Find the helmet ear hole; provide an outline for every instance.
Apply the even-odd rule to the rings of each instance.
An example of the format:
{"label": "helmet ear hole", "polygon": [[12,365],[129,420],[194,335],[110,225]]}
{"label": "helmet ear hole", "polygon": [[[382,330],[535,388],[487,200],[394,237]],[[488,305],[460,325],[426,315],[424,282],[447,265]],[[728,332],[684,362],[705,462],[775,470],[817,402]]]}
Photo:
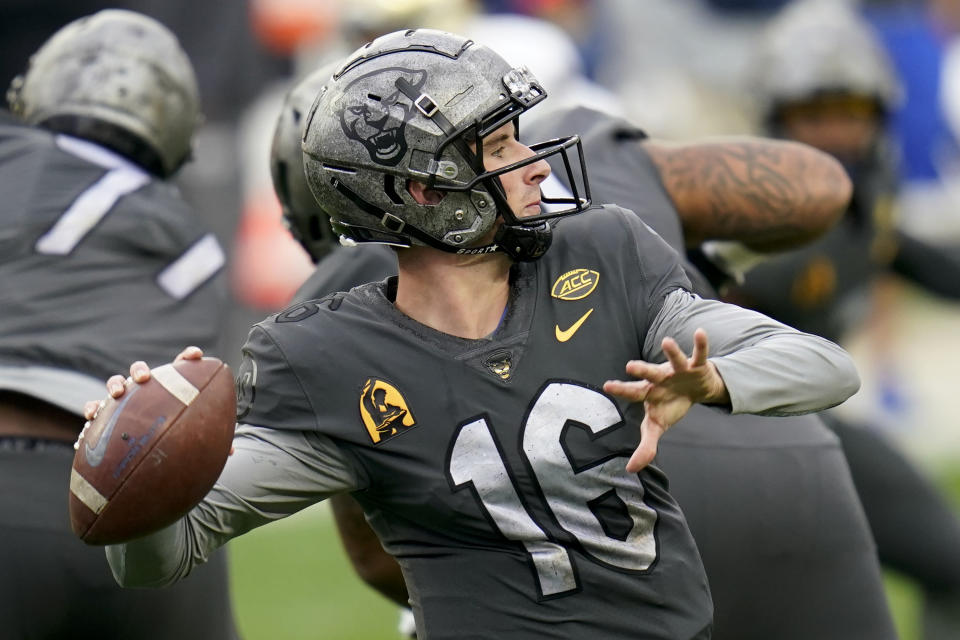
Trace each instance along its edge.
{"label": "helmet ear hole", "polygon": [[407,180],[407,190],[414,202],[420,205],[433,206],[441,203],[445,198],[448,193],[438,190],[429,188],[424,183],[417,180]]}

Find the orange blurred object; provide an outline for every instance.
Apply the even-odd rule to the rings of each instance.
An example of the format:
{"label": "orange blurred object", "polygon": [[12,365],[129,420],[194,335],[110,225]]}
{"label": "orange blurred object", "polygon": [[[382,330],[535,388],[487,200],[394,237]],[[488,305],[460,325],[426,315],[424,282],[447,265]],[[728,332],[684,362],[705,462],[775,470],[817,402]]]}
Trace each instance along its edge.
{"label": "orange blurred object", "polygon": [[314,266],[306,252],[293,238],[283,225],[280,205],[272,191],[266,191],[248,199],[235,238],[232,263],[231,282],[235,297],[249,306],[270,311],[278,310],[287,306],[298,288],[314,270]]}
{"label": "orange blurred object", "polygon": [[336,30],[339,19],[339,0],[252,0],[250,6],[250,20],[253,33],[264,45],[277,54],[289,56],[306,43],[322,41],[333,36]]}

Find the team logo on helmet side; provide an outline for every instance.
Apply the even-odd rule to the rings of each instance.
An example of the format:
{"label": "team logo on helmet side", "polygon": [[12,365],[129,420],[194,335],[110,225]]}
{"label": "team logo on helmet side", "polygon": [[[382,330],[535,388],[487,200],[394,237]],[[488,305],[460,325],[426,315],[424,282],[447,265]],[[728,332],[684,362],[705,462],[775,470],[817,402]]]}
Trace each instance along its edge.
{"label": "team logo on helmet side", "polygon": [[[415,112],[413,102],[394,86],[397,79],[403,78],[418,90],[422,89],[427,77],[426,71],[392,67],[364,75],[350,83],[344,93],[355,98],[340,111],[340,122],[346,136],[363,144],[373,161],[384,166],[397,166],[406,153],[408,147],[404,134],[405,126]],[[388,93],[383,90],[384,86],[393,89]]]}
{"label": "team logo on helmet side", "polygon": [[597,271],[583,268],[577,268],[562,274],[555,282],[551,291],[551,296],[558,299],[570,301],[582,299],[588,296],[596,289],[600,275]]}
{"label": "team logo on helmet side", "polygon": [[374,444],[379,444],[415,426],[416,422],[414,417],[401,393],[391,384],[379,379],[371,378],[366,381],[361,394],[360,403],[361,417],[370,437]]}

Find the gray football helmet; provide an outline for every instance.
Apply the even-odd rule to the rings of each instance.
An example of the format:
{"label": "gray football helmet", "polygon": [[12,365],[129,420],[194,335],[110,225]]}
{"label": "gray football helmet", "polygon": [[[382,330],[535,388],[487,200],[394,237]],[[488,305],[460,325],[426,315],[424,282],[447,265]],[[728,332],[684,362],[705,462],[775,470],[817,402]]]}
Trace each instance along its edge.
{"label": "gray football helmet", "polygon": [[117,139],[116,129],[133,137],[133,145],[144,145],[154,155],[148,168],[164,176],[171,174],[189,158],[193,133],[200,120],[199,95],[193,67],[174,34],[156,20],[131,11],[110,9],[74,21],[57,31],[31,58],[26,72],[13,81],[7,96],[11,109],[27,122],[88,138],[142,161],[137,149],[130,149],[131,142]]}
{"label": "gray football helmet", "polygon": [[[308,116],[303,144],[307,181],[314,195],[332,215],[332,226],[344,242],[376,242],[400,246],[423,245],[458,254],[478,254],[501,250],[517,260],[535,260],[548,249],[552,230],[549,219],[581,212],[590,206],[589,186],[578,135],[532,145],[532,157],[491,172],[482,166],[482,139],[546,98],[546,92],[525,68],[514,68],[489,48],[454,34],[421,28],[383,35],[351,55],[320,92]],[[498,176],[555,154],[561,154],[572,186],[572,198],[542,199],[549,210],[533,217],[518,218],[511,211]],[[408,194],[407,181],[416,180],[446,194],[438,204],[420,205]],[[478,246],[499,218],[503,219],[492,244]],[[578,177],[567,153],[573,148],[579,153]]]}
{"label": "gray football helmet", "polygon": [[281,205],[284,223],[297,241],[303,246],[314,262],[318,261],[336,245],[336,237],[330,225],[330,215],[319,204],[308,187],[304,169],[303,154],[301,146],[306,118],[317,94],[340,65],[336,64],[320,68],[298,82],[286,95],[274,132],[271,150],[270,166],[273,185]]}
{"label": "gray football helmet", "polygon": [[866,101],[880,124],[868,148],[855,153],[832,151],[854,183],[854,192],[846,215],[858,225],[871,225],[875,217],[875,207],[896,191],[898,153],[895,142],[885,127],[888,116],[899,104],[902,91],[893,66],[878,36],[850,2],[838,0],[796,0],[784,8],[768,25],[756,61],[756,79],[766,133],[776,136],[787,136],[783,118],[788,108],[813,104],[836,98],[853,98]]}
{"label": "gray football helmet", "polygon": [[890,61],[881,43],[866,21],[846,2],[838,0],[797,0],[781,11],[766,28],[754,64],[754,85],[766,118],[774,117],[779,107],[787,104],[807,101],[823,95],[840,94],[871,97],[885,113],[895,107],[901,97],[901,89]]}

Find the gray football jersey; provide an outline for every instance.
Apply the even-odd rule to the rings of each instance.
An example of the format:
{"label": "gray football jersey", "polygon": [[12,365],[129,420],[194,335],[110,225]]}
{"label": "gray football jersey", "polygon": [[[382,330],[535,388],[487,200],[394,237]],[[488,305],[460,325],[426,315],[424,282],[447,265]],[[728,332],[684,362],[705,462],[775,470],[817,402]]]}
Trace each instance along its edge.
{"label": "gray football jersey", "polygon": [[280,430],[316,431],[331,439],[351,466],[359,490],[354,493],[384,545],[401,562],[422,637],[427,638],[708,638],[712,605],[698,553],[662,473],[652,466],[635,475],[623,469],[637,441],[641,408],[612,399],[600,391],[604,380],[622,377],[625,360],[643,353],[646,332],[669,292],[690,286],[672,250],[634,216],[611,206],[559,222],[553,246],[541,261],[516,265],[508,308],[499,328],[485,339],[467,340],[440,333],[401,314],[391,303],[393,279],[294,306],[254,327],[247,342],[240,376],[256,383],[240,386],[239,420]]}
{"label": "gray football jersey", "polygon": [[151,176],[116,154],[86,141],[8,122],[0,127],[0,269],[0,388],[31,394],[75,412],[82,411],[83,401],[102,396],[105,377],[126,371],[133,360],[146,359],[151,365],[171,360],[186,343],[214,349],[226,291],[219,277],[225,256],[214,237],[201,229],[174,187]]}

